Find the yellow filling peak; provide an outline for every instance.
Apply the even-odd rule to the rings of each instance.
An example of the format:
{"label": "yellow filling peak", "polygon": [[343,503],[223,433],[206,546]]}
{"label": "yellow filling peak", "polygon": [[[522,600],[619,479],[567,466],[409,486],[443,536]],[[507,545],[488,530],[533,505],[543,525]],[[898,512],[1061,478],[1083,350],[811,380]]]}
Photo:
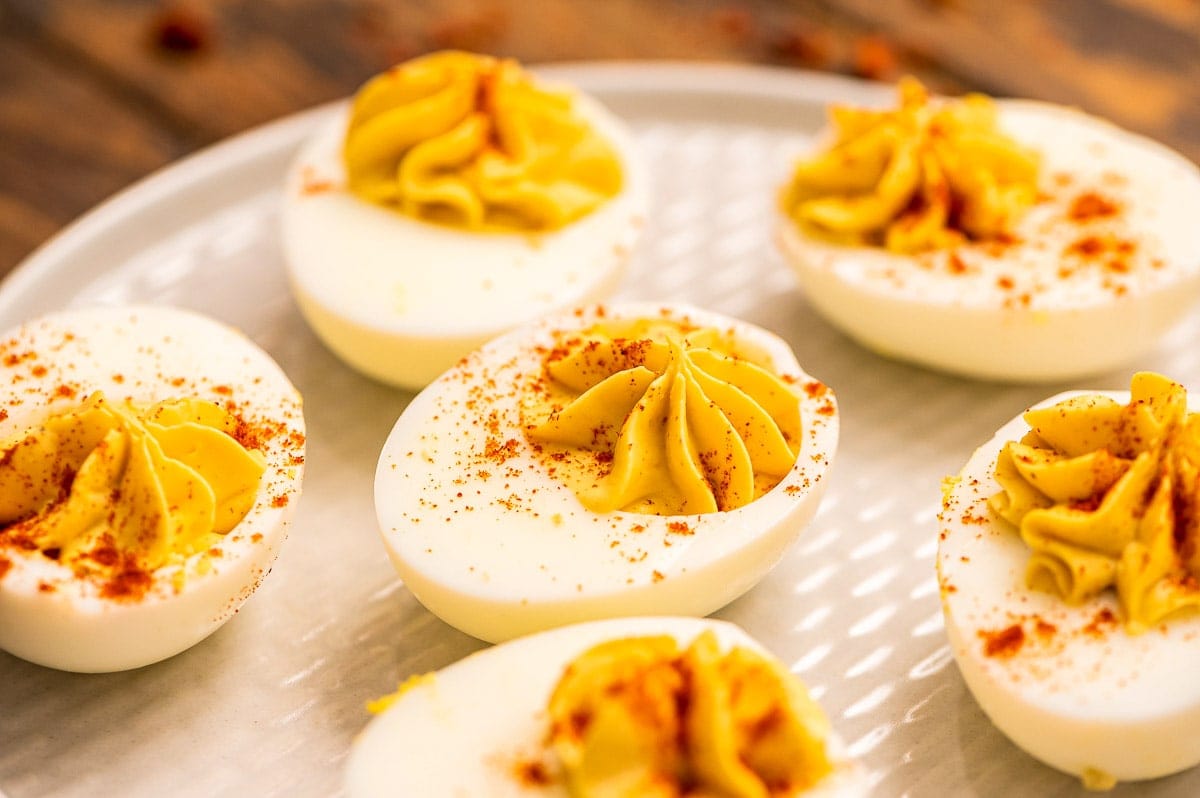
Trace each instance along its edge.
{"label": "yellow filling peak", "polygon": [[254,504],[265,465],[261,453],[244,449],[235,439],[236,419],[214,403],[193,399],[170,400],[145,408],[113,403],[97,392],[74,410],[57,414],[0,446],[0,535],[29,544],[83,574],[102,576],[134,570],[145,573],[203,551],[238,524]]}
{"label": "yellow filling peak", "polygon": [[829,109],[835,139],[829,149],[797,165],[782,198],[783,211],[804,228],[845,243],[881,245],[900,254],[953,246],[967,238],[977,240],[1002,238],[1037,198],[1038,155],[998,130],[995,105],[987,97],[972,94],[960,100],[933,101],[921,83],[908,77],[899,84],[900,108],[883,111],[837,106]]}
{"label": "yellow filling peak", "polygon": [[801,440],[798,396],[768,368],[767,361],[739,347],[730,334],[713,329],[689,329],[667,321],[643,321],[624,325],[600,325],[564,342],[548,356],[540,386],[528,392],[523,410],[527,434],[550,460],[553,473],[573,488],[583,504],[594,512],[628,511],[664,515],[694,514],[729,510],[744,506],[775,486],[796,462]]}
{"label": "yellow filling peak", "polygon": [[414,217],[472,229],[531,231],[556,229],[591,212],[622,189],[622,168],[614,147],[575,111],[572,95],[540,89],[516,62],[456,51],[443,51],[406,62],[371,79],[356,94],[342,152],[351,191],[369,201],[396,208]]}
{"label": "yellow filling peak", "polygon": [[988,501],[995,514],[1015,525],[1032,552],[1025,572],[1028,587],[1057,594],[1070,604],[1082,603],[1109,588],[1115,588],[1127,631],[1137,634],[1177,611],[1200,606],[1200,551],[1196,551],[1200,504],[1200,415],[1188,413],[1186,391],[1181,385],[1154,373],[1138,373],[1133,377],[1129,405],[1098,395],[1076,397],[1023,415],[1032,430],[1020,441],[1007,442],[998,459],[995,473],[1002,490]]}
{"label": "yellow filling peak", "polygon": [[714,635],[706,631],[681,652],[673,637],[626,638],[596,645],[568,665],[549,702],[550,746],[561,763],[569,794],[575,798],[676,798],[683,795],[717,795],[732,798],[767,798],[792,795],[822,780],[832,769],[825,747],[830,727],[823,713],[797,679],[772,660],[740,646],[722,654]]}

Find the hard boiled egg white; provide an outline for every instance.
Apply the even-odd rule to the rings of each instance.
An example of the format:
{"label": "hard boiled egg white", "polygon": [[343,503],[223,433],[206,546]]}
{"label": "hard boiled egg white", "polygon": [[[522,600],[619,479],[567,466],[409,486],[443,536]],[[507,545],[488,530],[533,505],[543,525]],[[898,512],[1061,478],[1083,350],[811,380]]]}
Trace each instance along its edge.
{"label": "hard boiled egg white", "polygon": [[[1200,658],[1200,617],[1176,617],[1140,635],[1128,635],[1121,625],[1117,600],[1108,592],[1074,607],[1055,596],[1024,587],[1029,550],[1018,534],[990,513],[986,500],[1001,489],[993,476],[997,458],[1005,442],[1022,438],[1029,425],[1018,415],[973,454],[945,498],[937,560],[942,602],[950,645],[968,687],[992,722],[1021,748],[1051,766],[1103,785],[1109,776],[1119,781],[1154,778],[1200,763],[1200,686],[1195,664]],[[1052,397],[1038,406],[1050,406],[1080,392]],[[1123,404],[1129,402],[1129,393],[1105,393]]]}
{"label": "hard boiled egg white", "polygon": [[[1200,237],[1191,210],[1200,204],[1200,168],[1161,145],[1074,110],[1036,102],[996,100],[1000,129],[1042,155],[1041,199],[1014,227],[1015,244],[980,241],[950,250],[903,256],[878,247],[838,246],[806,234],[787,218],[780,223],[777,238],[810,303],[836,326],[880,354],[972,377],[1020,381],[1052,381],[1101,372],[1122,365],[1151,349],[1191,308],[1200,292]],[[1114,206],[1088,216],[1087,198],[1098,197]]]}
{"label": "hard boiled egg white", "polygon": [[[587,623],[542,633],[479,652],[420,681],[402,694],[397,702],[373,720],[355,742],[346,770],[346,792],[353,798],[400,795],[512,797],[568,795],[564,786],[551,779],[531,779],[529,763],[542,762],[547,725],[546,705],[566,664],[595,644],[611,639],[666,634],[685,646],[705,630],[713,630],[721,647],[742,646],[762,652],[763,648],[736,626],[718,621],[684,618],[631,618]],[[845,758],[836,739],[831,739],[830,750],[836,770],[802,795],[806,797],[863,795],[867,793],[865,773]]]}
{"label": "hard boiled egg white", "polygon": [[234,614],[270,570],[300,494],[304,460],[304,425],[300,397],[273,359],[239,332],[195,313],[167,307],[138,306],[62,311],[30,322],[0,338],[0,440],[9,440],[53,414],[75,409],[91,392],[102,391],[109,400],[150,404],[168,398],[197,397],[235,410],[265,457],[266,465],[252,509],[213,549],[193,555],[180,566],[168,566],[152,572],[149,589],[138,598],[107,599],[94,581],[76,578],[71,569],[39,552],[8,546],[0,537],[0,649],[39,664],[71,671],[98,672],[136,668],[176,654],[211,634]]}
{"label": "hard boiled egg white", "polygon": [[575,106],[583,118],[615,145],[626,179],[619,194],[586,216],[554,231],[534,233],[474,232],[418,220],[368,202],[348,192],[340,154],[349,111],[341,107],[302,149],[288,173],[282,210],[282,242],[293,293],[307,321],[326,344],[348,364],[371,377],[405,388],[420,389],[475,347],[518,324],[567,307],[606,299],[615,289],[646,217],[646,178],[627,127],[592,98],[576,94]]}
{"label": "hard boiled egg white", "polygon": [[[446,622],[480,639],[495,641],[577,621],[607,617],[652,614],[706,615],[738,597],[761,579],[816,512],[836,445],[838,423],[832,392],[802,370],[785,341],[753,325],[697,309],[631,304],[594,308],[536,322],[487,344],[466,358],[417,396],[399,418],[383,447],[376,474],[375,503],[383,539],[394,566],[415,597]],[[523,433],[518,386],[541,371],[544,354],[556,345],[555,331],[582,331],[600,322],[661,316],[735,332],[737,339],[757,346],[796,389],[802,432],[801,452],[790,472],[768,493],[738,509],[697,515],[661,516],[627,512],[594,513],[584,507],[571,489],[552,478]]]}

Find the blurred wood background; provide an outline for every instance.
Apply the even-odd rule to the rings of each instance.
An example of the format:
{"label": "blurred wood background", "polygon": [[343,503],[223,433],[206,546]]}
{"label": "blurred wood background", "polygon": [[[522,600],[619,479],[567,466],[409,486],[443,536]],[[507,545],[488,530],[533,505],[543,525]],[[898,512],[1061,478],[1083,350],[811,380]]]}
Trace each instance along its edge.
{"label": "blurred wood background", "polygon": [[435,48],[457,47],[513,56],[527,63],[599,59],[685,59],[728,60],[833,72],[886,81],[912,72],[940,91],[980,90],[1000,96],[1023,96],[1076,105],[1169,144],[1200,161],[1200,0],[738,0],[16,0],[0,0],[0,274],[6,273],[34,248],[95,203],[171,161],[251,126],[351,93],[368,76],[393,63]]}

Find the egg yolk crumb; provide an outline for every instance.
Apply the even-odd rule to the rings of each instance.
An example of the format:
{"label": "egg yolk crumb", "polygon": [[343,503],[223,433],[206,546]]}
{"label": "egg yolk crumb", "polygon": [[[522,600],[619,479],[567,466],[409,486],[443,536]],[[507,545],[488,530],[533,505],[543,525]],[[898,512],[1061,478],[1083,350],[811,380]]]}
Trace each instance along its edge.
{"label": "egg yolk crumb", "polygon": [[549,745],[561,764],[568,792],[575,798],[615,798],[619,796],[687,796],[720,795],[732,798],[764,798],[788,795],[816,784],[833,770],[826,752],[829,722],[798,680],[775,662],[740,646],[721,654],[714,634],[706,631],[683,650],[668,636],[623,639],[598,644],[570,663],[551,695]]}
{"label": "egg yolk crumb", "polygon": [[1111,790],[1116,786],[1117,782],[1116,778],[1101,769],[1095,768],[1086,768],[1081,775],[1081,784],[1086,790],[1093,791],[1107,791]]}
{"label": "egg yolk crumb", "polygon": [[469,229],[532,231],[556,229],[591,212],[620,191],[624,176],[614,146],[577,113],[571,94],[541,89],[516,62],[458,51],[444,51],[414,59],[372,78],[356,93],[342,149],[350,191],[368,201],[395,208],[414,217]]}
{"label": "egg yolk crumb", "polygon": [[988,500],[993,513],[1015,526],[1032,552],[1024,575],[1028,587],[1056,594],[1070,604],[1079,604],[1110,588],[1115,589],[1127,632],[1137,634],[1178,611],[1200,607],[1200,551],[1197,546],[1200,523],[1200,415],[1187,412],[1187,393],[1181,385],[1160,375],[1143,372],[1132,377],[1130,403],[1123,405],[1103,395],[1084,395],[1023,414],[1032,430],[1019,441],[1007,442],[997,460],[995,475],[1002,490]]}
{"label": "egg yolk crumb", "polygon": [[408,692],[423,685],[433,685],[436,679],[435,673],[428,672],[421,674],[414,674],[402,681],[394,692],[388,694],[367,702],[367,711],[374,715],[381,714],[389,708]]}
{"label": "egg yolk crumb", "polygon": [[781,199],[783,211],[803,228],[842,243],[880,245],[899,254],[954,247],[964,240],[1000,239],[1036,200],[1039,156],[1000,131],[995,106],[989,98],[972,94],[960,100],[933,101],[920,82],[908,77],[899,83],[900,106],[892,111],[833,106],[830,110],[834,139],[829,149],[797,164]]}
{"label": "egg yolk crumb", "polygon": [[149,573],[209,549],[240,522],[254,504],[265,465],[263,454],[246,448],[236,440],[237,418],[213,403],[195,399],[169,400],[147,407],[111,402],[98,392],[74,410],[56,414],[0,446],[0,542],[37,551],[102,584],[101,595],[110,598],[138,598],[150,585]]}
{"label": "egg yolk crumb", "polygon": [[798,397],[784,380],[774,374],[766,358],[737,342],[731,334],[711,328],[693,328],[663,320],[643,320],[624,324],[606,323],[564,338],[545,356],[543,372],[523,395],[522,414],[526,432],[551,473],[571,487],[586,507],[595,512],[627,511],[664,515],[707,513],[741,508],[775,486],[794,464],[799,453],[801,424]]}

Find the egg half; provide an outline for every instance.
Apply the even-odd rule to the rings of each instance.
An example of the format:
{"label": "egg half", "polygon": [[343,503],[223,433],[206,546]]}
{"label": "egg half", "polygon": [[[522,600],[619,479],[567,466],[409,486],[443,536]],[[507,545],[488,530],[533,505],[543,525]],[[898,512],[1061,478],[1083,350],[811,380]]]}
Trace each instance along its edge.
{"label": "egg half", "polygon": [[349,191],[341,152],[350,116],[349,107],[338,108],[299,152],[287,175],[282,206],[282,245],[292,292],[308,323],[327,346],[354,369],[386,383],[415,390],[427,384],[466,353],[518,324],[571,306],[605,300],[616,290],[644,222],[647,202],[646,174],[626,125],[591,96],[573,93],[573,109],[615,147],[624,179],[619,193],[585,216],[553,230],[526,233],[475,231],[424,221],[364,200]]}
{"label": "egg half", "polygon": [[[787,343],[770,332],[742,321],[694,308],[643,303],[594,307],[544,319],[492,341],[464,359],[417,396],[397,420],[379,458],[375,484],[375,505],[383,540],[394,567],[416,598],[444,621],[469,634],[493,642],[576,621],[644,614],[706,615],[752,588],[776,562],[816,512],[836,446],[839,419],[832,390],[803,371]],[[527,438],[522,420],[522,388],[541,375],[545,358],[565,338],[598,324],[657,318],[722,331],[759,354],[790,387],[789,409],[799,418],[799,455],[771,490],[737,509],[679,515],[587,509],[573,490],[553,475],[555,465]]]}
{"label": "egg half", "polygon": [[[546,708],[556,683],[567,664],[594,645],[611,639],[668,634],[684,647],[704,631],[712,631],[723,650],[737,645],[764,654],[763,648],[738,627],[728,623],[703,619],[652,617],[591,622],[545,632],[476,653],[429,676],[415,679],[388,710],[375,717],[356,740],[346,767],[346,790],[352,798],[390,795],[567,796],[566,788],[543,764],[548,723]],[[867,778],[861,767],[847,759],[835,734],[827,739],[827,751],[834,765],[834,771],[800,795],[807,797],[867,795]]]}
{"label": "egg half", "polygon": [[202,640],[231,618],[270,570],[300,495],[304,465],[304,423],[300,396],[276,363],[254,343],[230,327],[192,312],[167,307],[137,306],[67,310],[30,321],[0,338],[0,440],[13,441],[51,416],[75,410],[98,391],[115,404],[127,400],[141,407],[184,397],[206,400],[228,411],[238,421],[238,438],[266,464],[246,516],[209,548],[140,576],[136,591],[115,591],[102,578],[80,578],[71,566],[54,558],[56,551],[25,547],[0,530],[0,649],[41,665],[72,671],[105,672],[139,667],[171,656]]}
{"label": "egg half", "polygon": [[[1059,770],[1081,776],[1090,786],[1105,787],[1116,781],[1156,778],[1200,763],[1200,743],[1193,731],[1200,725],[1200,680],[1195,679],[1195,663],[1200,656],[1200,619],[1195,614],[1175,617],[1133,636],[1121,626],[1119,604],[1111,589],[1074,606],[1055,595],[1026,588],[1025,574],[1031,551],[1018,534],[990,512],[987,499],[1002,490],[993,473],[1006,442],[1020,440],[1030,426],[1018,415],[975,452],[947,490],[941,514],[937,564],[941,598],[950,646],[967,686],[991,721],[1023,750]],[[1076,391],[1054,396],[1035,407],[1047,407],[1084,393]],[[1108,396],[1125,405],[1129,392],[1087,392]]]}
{"label": "egg half", "polygon": [[995,100],[999,129],[1041,156],[1037,200],[1004,240],[967,241],[951,248],[903,255],[879,247],[836,244],[807,232],[785,217],[777,228],[777,242],[813,307],[856,341],[883,355],[970,377],[1014,381],[1051,381],[1098,373],[1123,365],[1153,348],[1185,315],[1200,294],[1200,238],[1190,211],[1200,203],[1200,168],[1166,147],[1076,110],[1032,101]]}

